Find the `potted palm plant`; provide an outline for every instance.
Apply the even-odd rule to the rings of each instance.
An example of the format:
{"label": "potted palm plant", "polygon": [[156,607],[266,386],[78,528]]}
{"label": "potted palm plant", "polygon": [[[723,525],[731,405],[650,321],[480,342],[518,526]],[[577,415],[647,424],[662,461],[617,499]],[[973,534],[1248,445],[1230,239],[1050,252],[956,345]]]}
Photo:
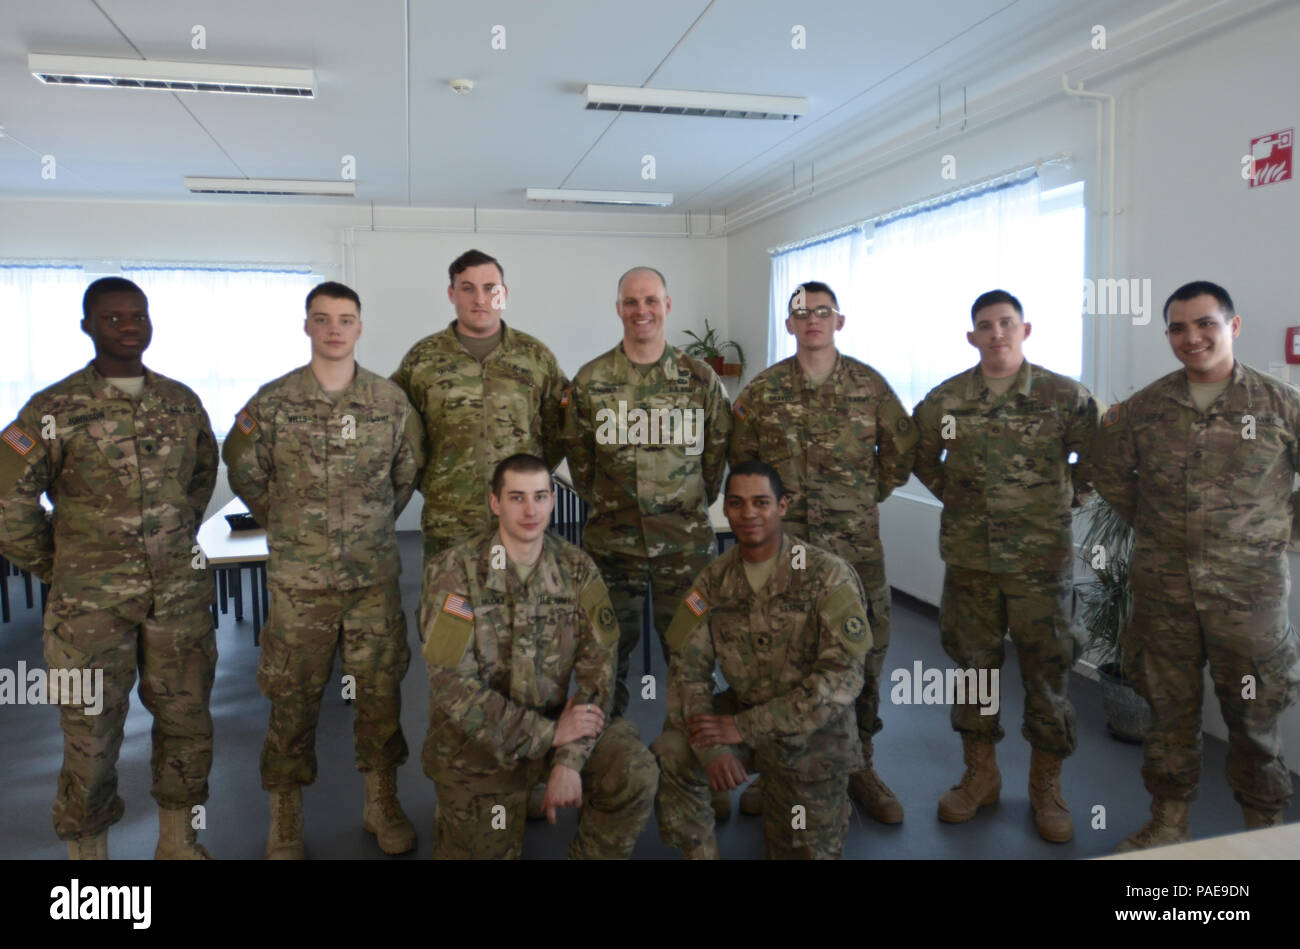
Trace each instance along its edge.
{"label": "potted palm plant", "polygon": [[1151,709],[1124,675],[1120,636],[1128,623],[1132,612],[1132,593],[1129,570],[1134,542],[1134,530],[1102,499],[1098,497],[1087,506],[1090,522],[1084,538],[1082,555],[1093,571],[1094,578],[1080,589],[1080,621],[1087,633],[1085,650],[1096,660],[1108,730],[1118,740],[1140,743],[1151,722]]}
{"label": "potted palm plant", "polygon": [[[746,362],[742,348],[734,341],[720,339],[717,330],[711,327],[707,319],[704,323],[704,332],[702,336],[688,330],[684,333],[693,340],[683,348],[687,355],[700,359],[708,363],[718,375],[743,375]],[[736,364],[726,364],[725,353],[729,350],[734,351],[736,358]],[[732,371],[727,371],[730,366],[737,367]]]}

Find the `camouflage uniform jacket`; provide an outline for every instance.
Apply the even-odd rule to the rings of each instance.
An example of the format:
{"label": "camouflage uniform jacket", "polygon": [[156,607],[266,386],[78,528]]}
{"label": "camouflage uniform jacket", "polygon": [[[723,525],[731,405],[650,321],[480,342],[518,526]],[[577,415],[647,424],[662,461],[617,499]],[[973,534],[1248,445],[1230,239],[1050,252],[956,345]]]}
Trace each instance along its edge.
{"label": "camouflage uniform jacket", "polygon": [[[915,461],[915,474],[943,504],[941,520],[941,556],[947,564],[994,573],[1066,571],[1071,563],[1072,509],[1092,489],[1080,472],[1100,414],[1095,400],[1081,383],[1024,361],[1010,390],[1000,397],[989,391],[978,366],[942,382],[917,406],[914,416],[920,438]],[[1075,465],[1068,462],[1071,452],[1079,456]]]}
{"label": "camouflage uniform jacket", "polygon": [[1179,368],[1107,411],[1093,447],[1093,477],[1100,494],[1137,530],[1130,571],[1135,594],[1165,601],[1190,602],[1198,609],[1237,610],[1272,609],[1287,599],[1290,585],[1286,549],[1292,534],[1293,477],[1300,467],[1300,391],[1236,361],[1228,388],[1203,415],[1191,400],[1185,371]]}
{"label": "camouflage uniform jacket", "polygon": [[[713,675],[715,660],[743,709],[734,719],[744,742],[765,760],[814,780],[858,770],[864,766],[854,704],[864,684],[864,657],[873,644],[859,576],[841,558],[785,532],[776,566],[766,584],[755,594],[748,581],[738,547],[732,547],[702,570],[691,593],[684,599],[666,636],[672,653],[667,703],[669,724],[683,731],[692,716],[713,713]],[[695,751],[704,766],[730,749],[722,745]]]}
{"label": "camouflage uniform jacket", "polygon": [[[571,675],[577,680],[577,701],[598,705],[608,717],[612,706],[618,627],[601,575],[589,555],[550,532],[544,534],[542,555],[524,585],[506,560],[498,532],[490,530],[463,542],[429,560],[424,579],[420,623],[425,639],[423,652],[431,673],[430,737],[434,759],[462,776],[485,776],[542,758],[552,746],[557,721],[567,701]],[[581,771],[597,740],[590,736],[556,748],[554,762]]]}
{"label": "camouflage uniform jacket", "polygon": [[591,507],[583,539],[584,549],[650,558],[698,550],[715,542],[707,510],[721,488],[731,427],[730,401],[710,366],[668,344],[658,364],[641,374],[628,359],[620,345],[582,367],[575,377],[565,422],[566,451],[576,491]]}
{"label": "camouflage uniform jacket", "polygon": [[394,520],[412,496],[424,458],[419,420],[401,390],[390,381],[358,366],[353,380],[335,402],[325,395],[309,364],[264,385],[239,414],[223,448],[230,485],[268,532],[269,575],[277,584],[300,589],[352,590],[381,583],[400,575]]}
{"label": "camouflage uniform jacket", "polygon": [[551,351],[535,337],[503,325],[500,344],[480,362],[459,343],[454,321],[445,329],[420,340],[408,352],[391,378],[403,389],[423,419],[429,461],[419,486],[424,499],[422,528],[425,535],[446,546],[485,529],[493,522],[487,500],[491,478],[498,463],[515,453],[526,452],[543,458],[549,467],[557,466],[564,457],[560,439],[562,419],[561,397],[568,383]]}
{"label": "camouflage uniform jacket", "polygon": [[729,454],[731,466],[756,458],[776,468],[791,496],[783,521],[785,528],[829,549],[851,563],[883,568],[884,558],[880,543],[878,504],[910,477],[917,438],[911,419],[883,377],[873,367],[840,353],[828,381],[814,390],[795,356],[782,360],[757,376],[736,400]]}
{"label": "camouflage uniform jacket", "polygon": [[[217,446],[205,411],[195,393],[180,383],[145,369],[143,391],[138,401],[117,389],[92,364],[31,397],[14,423],[0,433],[0,553],[53,586],[53,596],[79,611],[107,610],[139,596],[152,595],[155,613],[181,612],[212,601],[213,589],[208,570],[197,568],[196,536],[217,478]],[[44,491],[55,505],[52,520],[43,511],[39,498]]]}

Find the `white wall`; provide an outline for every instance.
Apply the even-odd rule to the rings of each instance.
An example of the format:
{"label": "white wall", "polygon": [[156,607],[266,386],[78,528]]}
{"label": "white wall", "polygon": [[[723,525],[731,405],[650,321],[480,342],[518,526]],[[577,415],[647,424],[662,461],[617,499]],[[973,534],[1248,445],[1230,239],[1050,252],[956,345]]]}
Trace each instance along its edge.
{"label": "white wall", "polygon": [[[1283,5],[1222,30],[1205,41],[1187,44],[1089,88],[1117,95],[1119,115],[1115,276],[1150,278],[1158,303],[1183,282],[1204,277],[1227,286],[1244,318],[1236,352],[1244,361],[1266,370],[1280,359],[1285,327],[1296,323],[1294,283],[1300,186],[1295,180],[1250,191],[1241,177],[1241,160],[1252,137],[1296,126],[1300,65],[1294,56],[1294,37],[1300,34],[1300,7]],[[1069,180],[1086,179],[1089,211],[1097,211],[1094,110],[1061,94],[1057,99],[906,160],[865,179],[824,194],[728,237],[728,298],[734,312],[730,331],[752,352],[766,353],[769,249],[943,190],[938,173],[942,153],[956,155],[959,179],[948,188],[1063,150],[1075,156]],[[882,505],[882,533],[892,585],[937,605],[943,573],[937,546],[938,512],[928,493],[914,481]],[[1163,337],[1160,316],[1141,328],[1122,318],[1096,317],[1086,329],[1084,381],[1092,386],[1100,374],[1092,356],[1092,333],[1111,334],[1114,397],[1122,398],[1178,366]],[[1300,706],[1283,719],[1285,754],[1293,767],[1300,762]],[[1207,683],[1205,722],[1209,733],[1226,738],[1226,729]],[[1100,219],[1089,214],[1089,274]],[[966,314],[954,314],[953,332],[965,332]],[[1300,606],[1300,589],[1292,585],[1292,616]],[[1062,173],[1054,171],[1044,186],[1062,182]],[[1027,357],[1034,359],[1033,338],[1026,343]]]}

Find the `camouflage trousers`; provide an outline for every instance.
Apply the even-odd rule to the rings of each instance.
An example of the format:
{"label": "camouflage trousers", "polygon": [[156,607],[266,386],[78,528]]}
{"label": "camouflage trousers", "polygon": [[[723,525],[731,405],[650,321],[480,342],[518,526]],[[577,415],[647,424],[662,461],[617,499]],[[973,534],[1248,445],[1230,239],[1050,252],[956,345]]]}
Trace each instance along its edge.
{"label": "camouflage trousers", "polygon": [[[996,574],[949,565],[946,569],[939,616],[942,648],[961,669],[1001,669],[1005,659],[1004,634],[1009,628],[1017,653],[1025,696],[1022,733],[1032,747],[1058,756],[1072,755],[1077,743],[1075,713],[1067,695],[1069,676],[1080,649],[1071,621],[1072,583],[1069,575],[1056,572],[1013,574]],[[963,734],[999,742],[1004,736],[999,714],[985,715],[976,702],[952,705],[951,726]]]}
{"label": "camouflage trousers", "polygon": [[[764,856],[768,859],[841,859],[849,823],[848,772],[827,779],[809,780],[766,761],[746,744],[732,747],[748,772],[762,771],[762,815],[764,835]],[[651,747],[658,760],[661,775],[659,792],[655,800],[655,813],[663,843],[684,850],[703,843],[714,835],[715,817],[711,803],[712,791],[705,771],[683,732],[669,725]]]}
{"label": "camouflage trousers", "polygon": [[1152,707],[1153,721],[1144,741],[1143,781],[1151,795],[1178,800],[1193,800],[1199,780],[1202,760],[1201,714],[1203,695],[1203,668],[1207,662],[1229,735],[1226,775],[1237,802],[1267,811],[1285,808],[1292,797],[1292,778],[1282,758],[1279,719],[1300,693],[1300,642],[1288,618],[1286,601],[1250,611],[1198,610],[1189,603],[1167,603],[1136,596],[1131,620],[1121,639],[1124,673]]}
{"label": "camouflage trousers", "polygon": [[855,706],[859,732],[864,748],[870,747],[873,736],[884,728],[879,713],[881,694],[881,681],[890,638],[891,594],[882,566],[877,564],[853,564],[862,582],[866,597],[867,616],[873,639],[872,647],[865,657],[864,686]]}
{"label": "camouflage trousers", "polygon": [[64,753],[53,812],[54,829],[61,840],[97,835],[122,818],[125,804],[118,794],[117,763],[129,706],[129,695],[139,669],[139,697],[152,716],[152,796],[162,808],[183,810],[207,802],[213,743],[213,727],[209,704],[218,654],[211,614],[206,606],[156,617],[151,597],[136,598],[109,611],[80,611],[56,594],[50,599],[44,620],[44,655],[50,669],[103,669],[102,709],[95,715],[80,706],[60,705]]}
{"label": "camouflage trousers", "polygon": [[[518,859],[521,855],[529,789],[549,776],[554,750],[539,760],[494,773],[468,775],[457,772],[446,763],[425,758],[425,771],[434,780],[437,797],[433,857],[437,859]],[[635,724],[622,717],[613,719],[599,737],[582,771],[582,805],[578,828],[567,852],[570,859],[628,859],[651,813],[659,778],[654,758],[641,742]]]}
{"label": "camouflage trousers", "polygon": [[682,599],[689,593],[696,578],[713,557],[713,547],[698,550],[650,558],[587,549],[600,570],[619,624],[620,632],[613,712],[614,717],[624,714],[629,704],[630,693],[627,681],[631,657],[640,638],[642,627],[642,609],[645,596],[650,592],[653,603],[653,620],[666,665],[670,653],[663,638]]}
{"label": "camouflage trousers", "polygon": [[264,789],[298,786],[314,783],[317,773],[315,738],[321,702],[332,669],[336,650],[341,651],[342,674],[354,688],[355,711],[354,732],[356,766],[361,772],[399,767],[408,757],[408,748],[400,726],[400,685],[409,665],[410,653],[397,579],[385,583],[349,591],[292,589],[272,583],[270,613],[262,634],[257,679],[262,692],[271,702],[270,722],[261,757],[261,776]]}

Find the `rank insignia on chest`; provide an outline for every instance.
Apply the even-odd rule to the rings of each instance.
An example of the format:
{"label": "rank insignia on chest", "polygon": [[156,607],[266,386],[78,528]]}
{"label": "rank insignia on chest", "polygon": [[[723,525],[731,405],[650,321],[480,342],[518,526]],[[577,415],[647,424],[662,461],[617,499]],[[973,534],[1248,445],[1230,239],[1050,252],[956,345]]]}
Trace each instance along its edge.
{"label": "rank insignia on chest", "polygon": [[442,611],[450,615],[467,620],[472,620],[474,616],[472,604],[464,597],[453,593],[447,593],[442,606]]}
{"label": "rank insignia on chest", "polygon": [[237,414],[236,424],[238,429],[245,435],[250,435],[257,426],[255,419],[246,410],[242,410]]}
{"label": "rank insignia on chest", "polygon": [[733,411],[737,418],[744,420],[750,412],[743,402],[737,401],[734,405]]}
{"label": "rank insignia on chest", "polygon": [[703,616],[708,609],[708,603],[697,590],[692,590],[690,594],[685,598],[684,602],[691,611],[697,618]]}
{"label": "rank insignia on chest", "polygon": [[854,615],[847,618],[844,623],[844,635],[852,642],[861,642],[864,638],[866,634],[866,625],[864,621],[861,617]]}
{"label": "rank insignia on chest", "polygon": [[10,424],[0,436],[0,440],[7,444],[22,456],[28,454],[35,445],[35,440],[15,425]]}

